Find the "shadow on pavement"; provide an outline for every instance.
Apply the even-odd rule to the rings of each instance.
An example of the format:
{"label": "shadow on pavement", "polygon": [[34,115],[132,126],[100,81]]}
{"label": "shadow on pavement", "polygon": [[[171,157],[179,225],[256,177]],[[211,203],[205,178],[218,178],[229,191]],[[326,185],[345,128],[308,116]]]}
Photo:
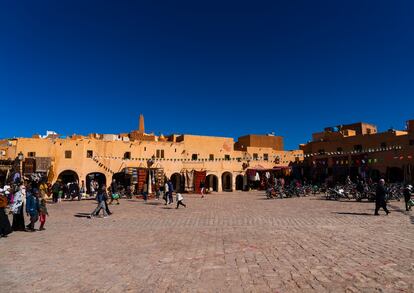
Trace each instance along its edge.
{"label": "shadow on pavement", "polygon": [[333,213],[341,215],[352,215],[367,216],[372,216],[375,214],[371,213],[362,213],[346,212],[331,212]]}
{"label": "shadow on pavement", "polygon": [[85,218],[86,218],[91,214],[89,213],[78,213],[74,215],[74,217]]}

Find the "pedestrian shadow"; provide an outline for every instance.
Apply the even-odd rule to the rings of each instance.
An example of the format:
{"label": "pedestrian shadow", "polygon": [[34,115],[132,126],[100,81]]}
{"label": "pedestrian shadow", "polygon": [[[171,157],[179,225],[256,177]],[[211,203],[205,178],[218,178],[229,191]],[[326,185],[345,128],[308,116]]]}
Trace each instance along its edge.
{"label": "pedestrian shadow", "polygon": [[331,212],[333,213],[341,215],[351,215],[366,216],[372,216],[375,214],[371,213],[363,213],[347,212]]}
{"label": "pedestrian shadow", "polygon": [[74,215],[74,217],[83,218],[88,218],[90,214],[91,213],[78,213]]}
{"label": "pedestrian shadow", "polygon": [[174,207],[164,206],[160,208],[169,210],[176,209]]}
{"label": "pedestrian shadow", "polygon": [[149,205],[151,205],[156,206],[164,204],[161,202],[147,202],[144,204]]}

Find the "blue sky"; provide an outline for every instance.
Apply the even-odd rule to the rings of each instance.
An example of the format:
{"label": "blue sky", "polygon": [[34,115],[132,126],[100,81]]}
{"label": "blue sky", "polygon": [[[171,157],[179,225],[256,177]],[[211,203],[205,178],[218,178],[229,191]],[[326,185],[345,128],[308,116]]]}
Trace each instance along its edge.
{"label": "blue sky", "polygon": [[186,133],[235,137],[250,133],[260,134],[272,132],[284,136],[287,149],[293,149],[327,126],[363,121],[377,124],[382,131],[391,127],[403,129],[405,120],[414,119],[414,0],[389,1],[122,1],[41,1],[0,1],[0,97],[3,123],[0,129],[0,137],[26,136],[52,129],[66,136],[73,133],[86,134],[91,132],[108,133],[127,132],[137,127],[139,113],[145,114],[146,130],[158,133]]}

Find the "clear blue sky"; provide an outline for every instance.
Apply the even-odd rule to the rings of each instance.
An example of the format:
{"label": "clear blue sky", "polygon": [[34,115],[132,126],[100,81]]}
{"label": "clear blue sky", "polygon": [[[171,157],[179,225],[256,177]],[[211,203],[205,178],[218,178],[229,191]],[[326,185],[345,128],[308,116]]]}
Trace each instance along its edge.
{"label": "clear blue sky", "polygon": [[405,120],[414,119],[414,0],[386,1],[381,0],[365,1],[308,1],[109,1],[5,1],[0,1],[0,95],[2,119],[0,137],[26,136],[52,129],[66,136],[73,133],[87,134],[91,132],[108,133],[127,132],[137,127],[139,112],[145,115],[147,131],[158,133],[186,133],[236,137],[250,133],[260,134],[273,131],[285,137],[286,149],[292,149],[311,138],[311,134],[327,126],[362,121],[375,123],[383,130],[404,127]]}

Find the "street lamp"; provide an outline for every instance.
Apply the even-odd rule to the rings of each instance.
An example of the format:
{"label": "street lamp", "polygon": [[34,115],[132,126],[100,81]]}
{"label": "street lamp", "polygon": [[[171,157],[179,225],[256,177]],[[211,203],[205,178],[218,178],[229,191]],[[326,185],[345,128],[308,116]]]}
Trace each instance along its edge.
{"label": "street lamp", "polygon": [[20,172],[20,177],[21,177],[20,179],[22,183],[23,181],[23,164],[24,156],[22,152],[20,151],[18,155],[19,164]]}

